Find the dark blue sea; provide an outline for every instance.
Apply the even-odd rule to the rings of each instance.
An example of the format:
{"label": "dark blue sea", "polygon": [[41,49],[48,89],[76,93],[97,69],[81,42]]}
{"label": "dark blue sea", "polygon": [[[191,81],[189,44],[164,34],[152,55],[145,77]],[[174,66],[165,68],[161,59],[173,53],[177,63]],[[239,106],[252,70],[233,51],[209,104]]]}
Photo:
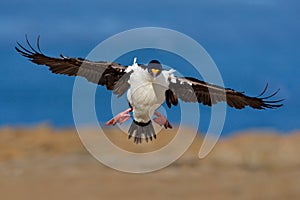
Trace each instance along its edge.
{"label": "dark blue sea", "polygon": [[[14,0],[0,2],[0,65],[1,69],[0,78],[0,126],[33,126],[42,123],[47,123],[55,127],[74,127],[72,111],[72,94],[74,78],[51,74],[46,67],[37,66],[31,63],[17,53],[14,48],[17,41],[25,44],[25,33],[32,42],[41,34],[41,48],[44,53],[51,56],[57,56],[62,52],[65,56],[86,57],[92,49],[102,41],[115,34],[129,29],[148,26],[169,28],[184,33],[201,44],[211,56],[218,67],[226,86],[253,96],[257,96],[268,82],[270,93],[280,88],[281,89],[275,99],[284,99],[284,105],[281,109],[259,111],[248,108],[239,111],[228,107],[224,128],[222,134],[227,135],[242,130],[254,129],[275,130],[283,134],[300,128],[300,102],[299,81],[300,69],[300,50],[299,1],[291,0],[237,1],[233,0],[227,1],[174,1],[169,3],[160,1],[143,2],[139,1],[112,1],[61,1],[55,0],[43,2],[35,0],[23,1]],[[163,52],[145,51],[141,53],[136,53],[140,62],[147,63],[152,57],[162,59],[184,75],[195,76],[193,70],[186,70],[182,65],[186,63],[180,60],[174,61],[171,56]],[[111,92],[102,87],[98,87],[96,97],[99,102],[96,106],[98,119],[102,123],[111,118],[110,104]],[[205,131],[210,117],[210,109],[204,106],[200,106],[201,112],[200,131]],[[174,108],[168,118],[175,124],[179,123],[178,108]],[[117,61],[125,65],[132,64],[132,55],[120,56]]]}

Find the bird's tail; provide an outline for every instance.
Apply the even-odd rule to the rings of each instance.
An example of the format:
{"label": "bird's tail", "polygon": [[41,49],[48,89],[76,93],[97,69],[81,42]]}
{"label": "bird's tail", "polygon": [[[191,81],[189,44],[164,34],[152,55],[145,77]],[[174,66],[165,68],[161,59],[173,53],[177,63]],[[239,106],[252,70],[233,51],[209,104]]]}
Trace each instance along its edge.
{"label": "bird's tail", "polygon": [[142,142],[143,135],[146,141],[147,143],[149,140],[149,138],[152,142],[152,138],[156,139],[156,136],[154,128],[150,119],[150,121],[146,123],[138,122],[134,120],[133,121],[128,131],[129,134],[128,139],[130,139],[133,135],[134,137],[134,142],[137,144]]}

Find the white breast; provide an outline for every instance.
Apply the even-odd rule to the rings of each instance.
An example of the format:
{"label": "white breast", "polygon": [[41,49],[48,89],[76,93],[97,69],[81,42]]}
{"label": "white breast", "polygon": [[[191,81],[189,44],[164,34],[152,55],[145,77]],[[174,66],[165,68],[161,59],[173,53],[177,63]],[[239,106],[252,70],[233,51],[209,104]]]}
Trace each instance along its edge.
{"label": "white breast", "polygon": [[158,109],[165,100],[165,92],[168,88],[169,82],[168,84],[167,78],[168,74],[162,73],[155,79],[149,74],[147,70],[140,67],[136,67],[132,66],[133,72],[130,77],[129,84],[130,82],[130,88],[127,93],[127,98],[129,102],[133,108],[133,116],[136,121],[141,122],[147,123],[151,118],[157,108]]}

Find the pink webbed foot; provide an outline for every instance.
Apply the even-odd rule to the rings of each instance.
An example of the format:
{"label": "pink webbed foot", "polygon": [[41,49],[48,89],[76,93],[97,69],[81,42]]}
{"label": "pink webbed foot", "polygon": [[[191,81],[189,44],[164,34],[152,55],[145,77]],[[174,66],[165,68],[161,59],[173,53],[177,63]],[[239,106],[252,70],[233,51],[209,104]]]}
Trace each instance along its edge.
{"label": "pink webbed foot", "polygon": [[161,126],[163,126],[167,129],[168,128],[172,129],[172,127],[168,120],[161,114],[157,111],[154,112],[154,113],[157,117],[153,119],[154,121],[155,122]]}
{"label": "pink webbed foot", "polygon": [[130,119],[130,114],[128,113],[132,111],[132,108],[130,108],[120,113],[110,120],[106,122],[106,126],[118,124],[117,123],[123,124],[126,121]]}

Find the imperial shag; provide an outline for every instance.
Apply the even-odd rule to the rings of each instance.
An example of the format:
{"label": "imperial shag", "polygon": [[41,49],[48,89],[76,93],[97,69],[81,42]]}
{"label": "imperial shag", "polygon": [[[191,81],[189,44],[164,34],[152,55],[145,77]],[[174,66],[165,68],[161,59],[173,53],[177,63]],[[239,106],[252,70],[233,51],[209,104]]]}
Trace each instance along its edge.
{"label": "imperial shag", "polygon": [[129,139],[133,136],[135,143],[141,143],[143,136],[147,142],[157,137],[156,136],[151,120],[154,114],[156,117],[152,120],[167,129],[172,127],[169,121],[156,110],[165,102],[170,109],[172,105],[176,106],[179,99],[185,102],[197,102],[205,105],[210,106],[219,102],[226,102],[229,106],[237,109],[241,109],[247,106],[256,109],[277,108],[282,106],[281,100],[272,101],[268,99],[276,95],[279,90],[272,94],[266,97],[261,97],[267,91],[267,85],[259,96],[255,97],[246,96],[243,92],[238,92],[229,88],[225,88],[215,85],[190,77],[177,77],[174,75],[175,69],[167,70],[163,69],[161,63],[157,60],[150,61],[148,65],[137,64],[135,58],[132,66],[124,66],[115,62],[100,61],[96,62],[91,61],[80,58],[73,58],[60,55],[60,58],[50,57],[43,54],[40,49],[38,36],[37,43],[37,49],[33,48],[26,37],[26,41],[29,48],[27,49],[20,44],[15,48],[22,56],[26,57],[35,64],[48,66],[51,72],[71,76],[80,76],[85,78],[89,81],[106,87],[109,90],[113,90],[113,93],[119,97],[127,91],[127,97],[130,107],[107,122],[106,125],[114,125],[119,122],[121,124],[131,118],[130,112],[133,112],[133,121],[129,129]]}

